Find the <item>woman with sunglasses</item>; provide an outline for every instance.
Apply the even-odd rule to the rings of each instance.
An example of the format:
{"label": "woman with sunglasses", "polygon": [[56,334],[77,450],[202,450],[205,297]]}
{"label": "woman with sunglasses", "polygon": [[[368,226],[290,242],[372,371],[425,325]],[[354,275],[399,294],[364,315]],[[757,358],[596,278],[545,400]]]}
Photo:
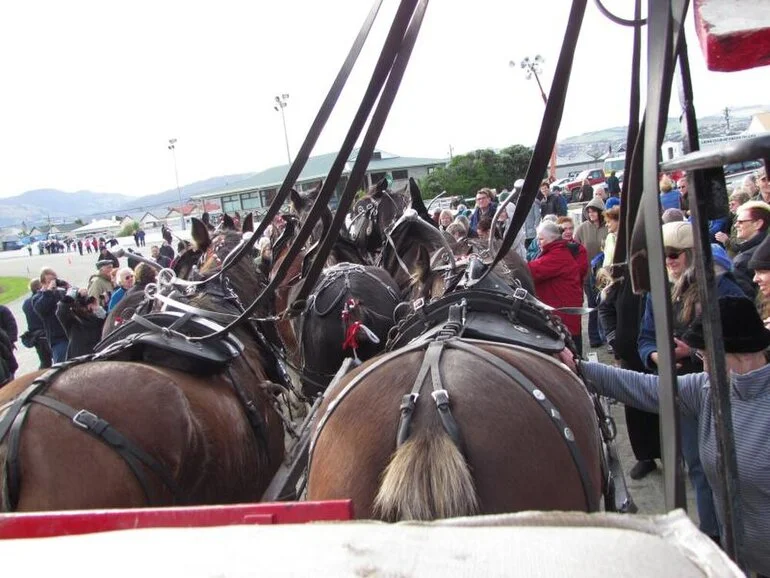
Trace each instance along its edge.
{"label": "woman with sunglasses", "polygon": [[[674,352],[677,368],[677,376],[702,371],[704,367],[693,351],[681,338],[692,324],[697,314],[697,288],[692,270],[694,245],[692,225],[684,221],[665,223],[662,227],[666,266],[672,293],[672,309],[674,336]],[[701,532],[718,539],[719,531],[711,490],[700,462],[698,447],[698,426],[697,417],[683,415],[681,421],[681,436],[683,456],[688,467],[688,474],[695,490]],[[656,373],[658,359],[653,310],[651,296],[647,295],[638,340],[639,357],[648,370]],[[720,262],[715,259],[717,279],[717,293],[720,298],[729,296],[746,297],[729,272],[730,262],[726,256]],[[657,467],[654,461],[641,468],[651,472]]]}
{"label": "woman with sunglasses", "polygon": [[753,299],[756,294],[756,286],[753,282],[754,272],[749,263],[755,250],[767,236],[767,230],[770,225],[770,205],[762,201],[749,201],[738,208],[735,221],[736,233],[738,243],[735,248],[736,253],[733,260],[736,276],[743,286],[750,287],[751,294],[747,296]]}
{"label": "woman with sunglasses", "polygon": [[[745,298],[725,297],[718,301],[727,368],[730,378],[731,407],[744,530],[742,559],[749,569],[764,576],[770,576],[770,475],[770,454],[767,433],[770,429],[770,367],[763,352],[770,344],[770,330],[765,328],[751,301]],[[580,362],[566,349],[561,352],[560,359],[583,377],[587,385],[598,392],[645,411],[659,412],[658,377],[598,363]],[[697,436],[700,456],[708,481],[715,490],[723,489],[717,473],[717,441],[712,412],[713,402],[708,373],[701,371],[677,378],[680,411],[683,416],[696,420],[699,425]],[[702,320],[698,318],[683,335],[680,342],[699,358],[703,358],[705,346]],[[725,510],[719,490],[715,496],[720,514]]]}

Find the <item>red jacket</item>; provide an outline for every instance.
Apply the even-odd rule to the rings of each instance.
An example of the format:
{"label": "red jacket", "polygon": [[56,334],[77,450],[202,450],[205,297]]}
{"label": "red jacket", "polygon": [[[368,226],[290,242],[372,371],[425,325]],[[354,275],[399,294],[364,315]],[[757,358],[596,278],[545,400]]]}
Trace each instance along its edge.
{"label": "red jacket", "polygon": [[[544,246],[539,257],[528,263],[534,280],[537,297],[545,303],[553,307],[581,307],[583,303],[583,297],[582,278],[579,264],[568,247],[566,241],[559,239]],[[579,315],[568,315],[561,313],[556,313],[564,322],[571,334],[578,335],[581,331],[581,319]]]}

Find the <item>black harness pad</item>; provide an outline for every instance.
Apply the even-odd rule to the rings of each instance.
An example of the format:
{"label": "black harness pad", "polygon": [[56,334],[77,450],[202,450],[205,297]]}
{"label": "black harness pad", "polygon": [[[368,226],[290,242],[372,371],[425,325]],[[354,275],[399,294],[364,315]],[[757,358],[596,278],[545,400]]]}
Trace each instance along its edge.
{"label": "black harness pad", "polygon": [[413,314],[404,319],[394,331],[395,333],[388,342],[387,350],[391,351],[406,344],[419,337],[427,339],[442,330],[449,317],[449,308],[465,300],[466,304],[464,321],[459,334],[464,337],[522,346],[546,353],[557,353],[565,347],[564,338],[547,320],[543,313],[524,299],[519,299],[512,294],[504,295],[497,292],[474,289],[454,292],[432,303],[426,305]]}
{"label": "black harness pad", "polygon": [[226,369],[234,358],[241,354],[244,346],[234,335],[227,335],[217,340],[202,342],[191,342],[185,337],[196,337],[206,335],[222,328],[215,323],[198,316],[176,312],[156,312],[141,317],[135,316],[129,321],[119,326],[95,346],[96,358],[100,360],[139,361],[188,373],[206,375],[220,373]]}

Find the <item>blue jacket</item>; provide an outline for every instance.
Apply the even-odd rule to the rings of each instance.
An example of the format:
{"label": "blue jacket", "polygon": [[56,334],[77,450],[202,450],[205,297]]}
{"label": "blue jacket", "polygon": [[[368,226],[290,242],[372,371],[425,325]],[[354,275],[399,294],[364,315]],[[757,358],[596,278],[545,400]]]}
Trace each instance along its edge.
{"label": "blue jacket", "polygon": [[48,340],[51,345],[67,340],[67,336],[55,314],[57,305],[63,296],[63,292],[56,290],[42,290],[32,297],[32,304],[34,311],[41,319]]}
{"label": "blue jacket", "polygon": [[[481,217],[479,207],[476,207],[470,217],[469,222],[469,231],[468,236],[473,237],[477,237],[477,228],[479,221]],[[494,216],[498,206],[496,202],[490,202],[487,213],[492,219]]]}
{"label": "blue jacket", "polygon": [[659,197],[661,206],[663,211],[672,208],[681,209],[681,195],[678,189],[673,189],[666,193],[660,193]]}
{"label": "blue jacket", "polygon": [[[655,337],[655,326],[653,312],[651,295],[648,293],[645,297],[645,308],[641,324],[637,343],[638,347],[639,356],[645,366],[649,369],[653,371],[657,370],[656,365],[650,361],[650,355],[658,350]],[[735,281],[732,274],[727,273],[719,276],[717,284],[717,295],[719,298],[727,296],[746,297],[745,293]]]}
{"label": "blue jacket", "polygon": [[111,311],[123,297],[126,292],[124,288],[119,286],[112,294],[110,300],[108,304],[107,311]]}

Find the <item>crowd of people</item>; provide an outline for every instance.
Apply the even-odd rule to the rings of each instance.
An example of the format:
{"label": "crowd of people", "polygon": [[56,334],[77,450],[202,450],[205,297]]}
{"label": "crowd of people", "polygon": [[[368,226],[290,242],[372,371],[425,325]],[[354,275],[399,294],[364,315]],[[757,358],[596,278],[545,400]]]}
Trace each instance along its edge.
{"label": "crowd of people", "polygon": [[[101,339],[104,324],[109,311],[121,309],[130,295],[144,292],[145,287],[156,280],[156,268],[128,253],[127,266],[123,266],[105,241],[89,251],[96,255],[95,270],[84,283],[77,285],[60,277],[52,267],[44,267],[38,276],[28,282],[29,293],[22,306],[27,328],[25,332],[19,335],[17,322],[9,308],[0,305],[0,386],[11,381],[18,367],[14,351],[20,338],[23,345],[36,351],[40,369],[48,368],[57,363],[93,352],[94,347]],[[151,258],[161,267],[171,267],[177,254],[167,239],[162,244],[151,246]],[[118,316],[115,321],[119,323],[124,320]]]}

